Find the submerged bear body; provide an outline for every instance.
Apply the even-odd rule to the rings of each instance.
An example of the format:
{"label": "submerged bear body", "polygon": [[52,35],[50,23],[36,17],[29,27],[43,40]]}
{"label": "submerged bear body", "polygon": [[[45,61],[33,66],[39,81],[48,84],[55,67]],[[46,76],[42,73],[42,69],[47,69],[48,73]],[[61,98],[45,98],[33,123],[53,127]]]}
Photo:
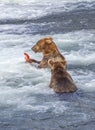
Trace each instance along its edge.
{"label": "submerged bear body", "polygon": [[51,69],[51,78],[50,87],[54,89],[53,90],[57,93],[65,93],[74,92],[78,89],[77,88],[74,82],[73,81],[73,80],[69,73],[66,71],[65,66],[66,63],[64,62],[55,61],[55,62],[51,60],[49,60],[49,65]]}

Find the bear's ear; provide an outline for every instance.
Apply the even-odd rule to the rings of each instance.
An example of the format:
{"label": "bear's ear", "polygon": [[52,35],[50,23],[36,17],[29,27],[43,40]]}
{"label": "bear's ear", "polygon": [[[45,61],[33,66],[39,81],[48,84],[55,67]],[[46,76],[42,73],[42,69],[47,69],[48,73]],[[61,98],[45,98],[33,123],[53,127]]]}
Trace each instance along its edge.
{"label": "bear's ear", "polygon": [[52,42],[53,40],[53,38],[51,37],[47,38],[50,39]]}
{"label": "bear's ear", "polygon": [[54,39],[50,37],[46,39],[46,43],[51,44],[53,40]]}
{"label": "bear's ear", "polygon": [[52,67],[54,63],[52,59],[49,59],[48,62],[49,66]]}

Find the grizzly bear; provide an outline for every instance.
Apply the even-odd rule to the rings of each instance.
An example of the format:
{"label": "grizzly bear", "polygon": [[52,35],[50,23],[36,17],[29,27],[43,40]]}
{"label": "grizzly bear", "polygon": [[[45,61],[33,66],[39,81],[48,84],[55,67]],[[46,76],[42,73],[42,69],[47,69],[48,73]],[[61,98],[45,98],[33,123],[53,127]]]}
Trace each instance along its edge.
{"label": "grizzly bear", "polygon": [[48,62],[49,67],[50,65],[51,71],[51,76],[50,87],[54,89],[53,90],[57,93],[66,93],[75,92],[77,89],[76,85],[74,84],[73,80],[70,75],[65,68],[66,64],[66,61],[55,61],[54,59],[50,59]]}
{"label": "grizzly bear", "polygon": [[[31,48],[35,53],[40,52],[43,54],[43,57],[41,61],[39,61],[32,59],[31,58],[30,63],[34,62],[39,64],[39,66],[37,67],[42,68],[48,68],[49,67],[48,64],[48,60],[52,58],[57,59],[59,61],[66,61],[64,56],[62,56],[58,49],[56,45],[51,37],[47,38],[44,38],[40,40],[35,44],[37,45],[35,45]],[[65,67],[66,69],[66,65],[65,63]]]}

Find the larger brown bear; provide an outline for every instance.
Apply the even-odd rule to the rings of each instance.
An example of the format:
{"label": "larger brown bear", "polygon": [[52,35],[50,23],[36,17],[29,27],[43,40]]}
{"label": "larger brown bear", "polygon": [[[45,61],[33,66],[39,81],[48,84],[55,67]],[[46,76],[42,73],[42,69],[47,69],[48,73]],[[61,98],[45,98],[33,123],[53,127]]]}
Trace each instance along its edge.
{"label": "larger brown bear", "polygon": [[50,87],[54,89],[53,90],[57,93],[64,93],[75,92],[77,89],[76,85],[74,84],[73,80],[70,75],[66,70],[65,68],[66,64],[66,62],[64,61],[58,62],[60,61],[54,61],[54,59],[52,60],[51,58],[48,62],[49,65],[51,69],[51,78]]}
{"label": "larger brown bear", "polygon": [[[49,38],[44,38],[40,40],[36,43],[37,44],[33,46],[32,49],[35,53],[40,52],[42,52],[43,56],[42,60],[40,61],[39,61],[32,59],[29,61],[30,63],[34,62],[39,64],[39,66],[37,67],[42,68],[47,68],[48,66],[48,60],[52,58],[54,58],[58,60],[59,61],[65,61],[65,60],[64,56],[62,56],[57,47],[52,38],[51,37]],[[65,67],[66,69],[66,64]]]}

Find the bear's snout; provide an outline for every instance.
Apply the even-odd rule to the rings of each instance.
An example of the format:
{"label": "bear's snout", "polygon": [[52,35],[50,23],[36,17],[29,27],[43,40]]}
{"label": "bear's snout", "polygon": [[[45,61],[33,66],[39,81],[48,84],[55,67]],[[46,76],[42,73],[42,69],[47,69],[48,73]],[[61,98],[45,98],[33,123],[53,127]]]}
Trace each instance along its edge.
{"label": "bear's snout", "polygon": [[37,51],[38,53],[38,48],[35,44],[31,49],[36,53]]}
{"label": "bear's snout", "polygon": [[31,48],[34,52],[36,49],[36,47],[34,46]]}
{"label": "bear's snout", "polygon": [[35,46],[34,46],[30,49],[34,51],[35,50]]}

